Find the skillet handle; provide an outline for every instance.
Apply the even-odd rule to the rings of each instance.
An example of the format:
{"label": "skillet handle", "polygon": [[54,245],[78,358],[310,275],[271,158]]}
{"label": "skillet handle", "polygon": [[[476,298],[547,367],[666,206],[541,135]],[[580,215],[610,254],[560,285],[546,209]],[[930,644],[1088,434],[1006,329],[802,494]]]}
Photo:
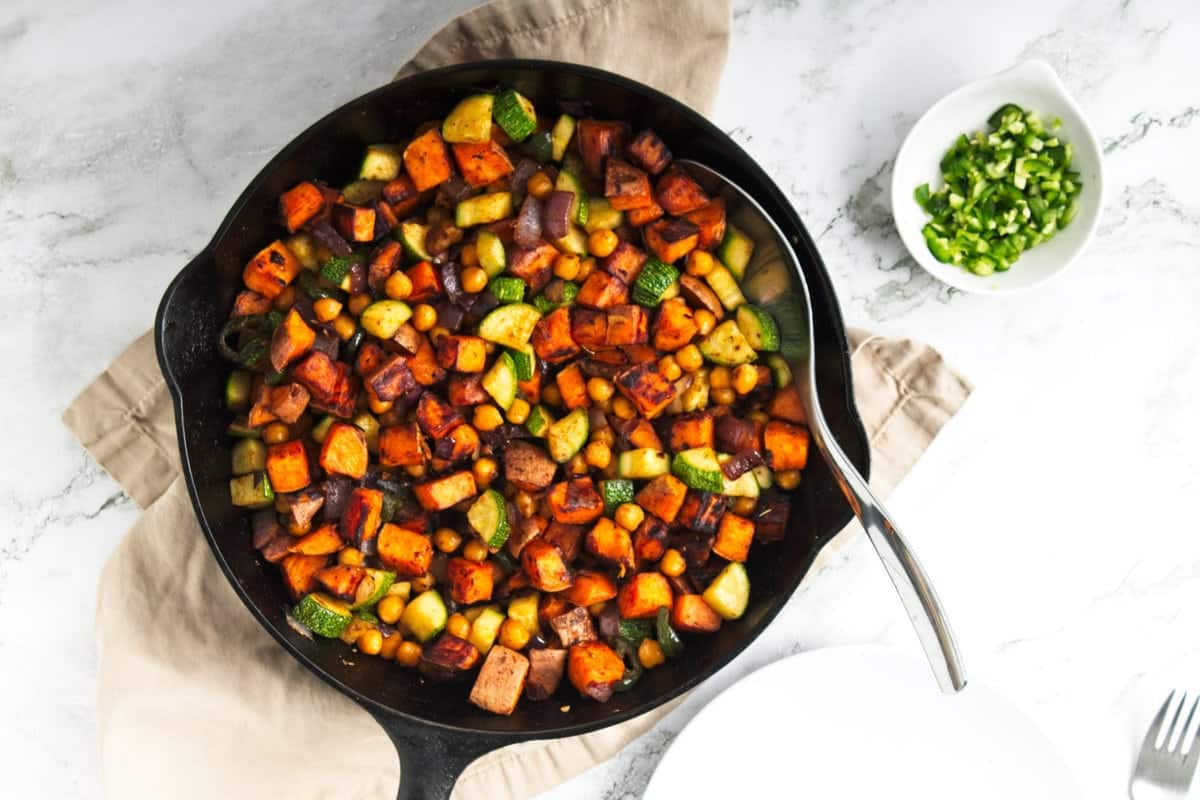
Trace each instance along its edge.
{"label": "skillet handle", "polygon": [[398,716],[374,710],[368,710],[391,739],[399,757],[401,768],[401,780],[397,796],[398,800],[449,800],[457,780],[469,765],[479,757],[508,743],[488,734],[482,733],[468,735],[453,733],[430,726],[415,724]]}

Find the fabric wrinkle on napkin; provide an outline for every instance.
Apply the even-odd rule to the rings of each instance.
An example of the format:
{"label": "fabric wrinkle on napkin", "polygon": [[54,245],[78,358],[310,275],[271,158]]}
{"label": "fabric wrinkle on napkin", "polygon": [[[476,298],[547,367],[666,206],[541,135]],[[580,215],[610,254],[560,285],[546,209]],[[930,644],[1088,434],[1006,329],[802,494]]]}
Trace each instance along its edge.
{"label": "fabric wrinkle on napkin", "polygon": [[[151,332],[134,341],[67,409],[63,420],[89,452],[145,511],[105,566],[100,579],[96,631],[99,648],[97,715],[104,794],[128,798],[250,798],[283,791],[296,798],[394,798],[401,772],[390,739],[366,712],[303,668],[261,628],[224,578],[199,528],[181,476],[171,400],[157,365]],[[638,79],[702,111],[711,110],[729,42],[730,0],[545,0],[498,0],[451,21],[400,70],[400,76],[460,61],[505,57],[547,58],[589,64]],[[872,486],[883,495],[892,489],[967,398],[971,386],[926,345],[850,331],[855,396],[872,446]],[[578,737],[521,743],[481,757],[467,769],[454,791],[458,800],[525,798],[545,791],[612,757],[682,702],[681,698],[626,723]],[[319,736],[322,757],[314,760],[306,746]],[[674,35],[679,19],[688,19],[688,38]]]}

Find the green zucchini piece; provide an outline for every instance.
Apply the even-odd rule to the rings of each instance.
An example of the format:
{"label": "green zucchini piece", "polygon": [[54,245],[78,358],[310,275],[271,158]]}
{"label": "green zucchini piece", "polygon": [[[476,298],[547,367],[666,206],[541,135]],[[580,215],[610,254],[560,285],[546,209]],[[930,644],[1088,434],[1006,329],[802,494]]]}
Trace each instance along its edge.
{"label": "green zucchini piece", "polygon": [[396,574],[390,571],[368,568],[364,577],[357,587],[354,604],[350,608],[357,610],[375,606],[389,591],[396,579]]}
{"label": "green zucchini piece", "polygon": [[401,242],[404,251],[410,260],[417,261],[430,261],[432,257],[425,248],[425,242],[428,226],[412,221],[401,222],[396,231],[396,237]]}
{"label": "green zucchini piece", "polygon": [[583,182],[576,172],[564,165],[556,178],[555,189],[572,193],[575,197],[571,204],[569,212],[569,219],[578,225],[586,225],[589,218],[589,199]]}
{"label": "green zucchini piece", "polygon": [[359,319],[360,325],[366,332],[383,340],[391,339],[403,324],[411,318],[413,312],[409,305],[401,301],[389,299],[381,299],[372,303],[363,310]]}
{"label": "green zucchini piece", "polygon": [[342,188],[343,199],[347,204],[362,206],[368,205],[380,199],[385,181],[379,180],[356,180]]}
{"label": "green zucchini piece", "polygon": [[552,147],[552,159],[557,162],[561,162],[575,131],[576,123],[575,119],[569,115],[563,114],[557,120],[551,131]]}
{"label": "green zucchini piece", "polygon": [[262,472],[266,469],[267,451],[266,445],[260,439],[245,438],[237,442],[232,451],[232,471],[234,476],[240,476],[255,472]]}
{"label": "green zucchini piece", "polygon": [[755,357],[755,352],[734,320],[727,320],[715,328],[711,333],[700,341],[699,346],[700,351],[709,361],[728,366],[735,366],[753,361]]}
{"label": "green zucchini piece", "polygon": [[513,212],[512,197],[511,192],[493,192],[465,199],[459,202],[455,208],[455,225],[460,228],[465,228],[495,222],[510,216]]}
{"label": "green zucchini piece", "polygon": [[319,420],[313,427],[310,433],[314,441],[319,444],[323,443],[329,430],[333,423],[337,421],[332,415],[326,415]]}
{"label": "green zucchini piece", "polygon": [[588,252],[587,243],[587,236],[583,229],[575,225],[570,225],[567,233],[564,237],[554,240],[553,243],[560,251],[570,254],[574,254],[583,257],[587,256]]}
{"label": "green zucchini piece", "polygon": [[496,359],[491,368],[482,376],[481,383],[483,387],[500,408],[506,411],[510,408],[516,397],[518,391],[516,368],[512,357],[507,351],[502,351]]}
{"label": "green zucchini piece", "polygon": [[398,178],[402,170],[402,151],[394,145],[382,144],[368,145],[359,173],[359,179],[388,182]]}
{"label": "green zucchini piece", "polygon": [[589,433],[588,413],[586,409],[580,408],[572,411],[561,419],[551,424],[547,431],[547,447],[550,455],[554,461],[561,464],[569,461],[585,446]]}
{"label": "green zucchini piece", "polygon": [[276,499],[268,477],[265,472],[259,472],[239,476],[230,480],[230,489],[231,501],[234,506],[254,509],[271,507]]}
{"label": "green zucchini piece", "polygon": [[493,295],[502,303],[523,302],[526,284],[523,279],[510,276],[496,276],[490,281],[489,288]]}
{"label": "green zucchini piece", "polygon": [[460,101],[442,123],[442,138],[449,143],[480,143],[488,141],[491,137],[491,127],[494,103],[494,97],[489,94],[476,94],[467,97]]}
{"label": "green zucchini piece", "polygon": [[445,627],[448,616],[445,604],[440,594],[431,588],[414,598],[406,605],[400,620],[401,627],[422,642],[428,642],[440,633]]}
{"label": "green zucchini piece", "polygon": [[327,638],[338,638],[352,620],[352,614],[349,605],[344,602],[323,593],[311,593],[304,596],[294,608],[293,615],[298,621],[317,635]]}
{"label": "green zucchini piece", "polygon": [[618,478],[599,481],[600,496],[604,499],[606,514],[611,515],[622,503],[632,503],[634,499],[634,486],[633,481],[625,478]]}
{"label": "green zucchini piece", "polygon": [[233,370],[227,378],[225,392],[225,401],[227,409],[235,413],[245,411],[249,408],[251,399],[253,376],[248,370]]}
{"label": "green zucchini piece", "polygon": [[476,242],[477,255],[481,266],[490,278],[494,278],[504,272],[506,265],[506,255],[503,243],[497,234],[487,229],[479,232]]}
{"label": "green zucchini piece", "polygon": [[531,345],[527,345],[521,348],[507,350],[512,360],[514,365],[517,381],[527,381],[532,379],[534,375],[536,357]]}
{"label": "green zucchini piece", "polygon": [[792,382],[792,373],[789,365],[782,355],[773,353],[767,356],[767,363],[772,372],[773,380],[776,389],[780,389],[789,386]]}
{"label": "green zucchini piece", "polygon": [[498,548],[504,545],[510,533],[510,525],[507,514],[507,507],[505,497],[493,488],[483,492],[468,509],[467,518],[469,524],[489,548]]}
{"label": "green zucchini piece", "polygon": [[535,307],[522,303],[514,303],[501,306],[488,313],[479,324],[478,334],[481,338],[512,349],[521,349],[528,343],[534,328],[542,315]]}
{"label": "green zucchini piece", "polygon": [[539,404],[532,409],[526,423],[526,427],[535,437],[542,437],[546,436],[549,426],[554,422],[553,418],[548,410],[545,406]]}
{"label": "green zucchini piece", "polygon": [[259,429],[250,427],[247,422],[245,417],[240,417],[229,424],[226,430],[227,435],[231,437],[240,439],[245,438],[260,438],[260,433]]}
{"label": "green zucchini piece", "polygon": [[649,479],[666,474],[670,471],[670,459],[667,453],[653,448],[639,448],[625,451],[619,454],[617,462],[617,473],[620,478],[633,479]]}
{"label": "green zucchini piece", "polygon": [[671,473],[689,487],[698,490],[719,493],[723,491],[725,479],[715,451],[710,447],[700,447],[681,451],[675,455],[671,463]]}
{"label": "green zucchini piece", "polygon": [[617,228],[624,222],[624,213],[611,207],[607,199],[600,197],[589,198],[588,218],[584,229],[589,234],[597,230],[612,230]]}
{"label": "green zucchini piece", "polygon": [[772,316],[766,311],[760,307],[745,303],[736,309],[735,318],[739,328],[752,348],[758,351],[774,352],[780,348],[780,337],[778,327]]}
{"label": "green zucchini piece", "polygon": [[654,307],[660,304],[669,288],[677,283],[680,273],[678,269],[651,256],[646,262],[638,276],[634,282],[631,295],[634,302],[647,307]]}
{"label": "green zucchini piece", "polygon": [[542,131],[534,133],[518,146],[518,150],[540,164],[545,164],[551,160],[552,152],[552,139],[549,131]]}
{"label": "green zucchini piece", "polygon": [[741,562],[731,562],[714,578],[702,595],[706,603],[720,616],[725,620],[736,620],[743,615],[748,605],[750,588],[749,576]]}
{"label": "green zucchini piece", "polygon": [[536,130],[537,121],[535,108],[529,100],[513,89],[507,89],[499,94],[493,103],[492,114],[495,121],[514,142],[522,142]]}
{"label": "green zucchini piece", "polygon": [[765,490],[772,488],[774,482],[772,470],[764,464],[753,468],[751,471],[760,489]]}
{"label": "green zucchini piece", "polygon": [[493,645],[498,636],[500,628],[507,617],[495,606],[484,606],[472,622],[467,639],[481,654],[486,655]]}
{"label": "green zucchini piece", "polygon": [[732,225],[728,225],[724,237],[717,249],[716,254],[721,263],[740,281],[744,276],[745,270],[751,259],[755,243],[739,229]]}
{"label": "green zucchini piece", "polygon": [[745,298],[738,285],[737,280],[727,268],[717,265],[704,277],[716,294],[724,307],[728,311],[733,311],[738,307],[746,302]]}

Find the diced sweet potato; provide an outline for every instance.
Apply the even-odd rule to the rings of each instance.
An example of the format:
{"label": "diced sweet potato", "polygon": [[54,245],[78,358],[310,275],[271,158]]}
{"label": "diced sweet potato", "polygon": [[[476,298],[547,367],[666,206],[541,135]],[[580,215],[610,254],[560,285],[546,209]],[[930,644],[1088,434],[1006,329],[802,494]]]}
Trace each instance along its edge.
{"label": "diced sweet potato", "polygon": [[271,388],[260,376],[256,376],[252,385],[251,406],[247,416],[248,424],[252,427],[259,427],[276,420],[276,416],[271,409],[271,399],[272,393]]}
{"label": "diced sweet potato", "polygon": [[645,511],[668,523],[674,522],[685,500],[687,493],[687,486],[677,478],[671,475],[662,475],[653,479],[637,493],[635,500]]}
{"label": "diced sweet potato", "polygon": [[563,599],[577,606],[586,607],[615,598],[617,594],[617,588],[613,581],[604,573],[593,570],[578,570],[575,575],[574,582],[571,587],[562,593]]}
{"label": "diced sweet potato", "polygon": [[504,149],[491,139],[480,143],[453,143],[452,150],[460,173],[465,181],[473,187],[482,187],[513,172],[513,166]]}
{"label": "diced sweet potato", "polygon": [[437,186],[450,178],[453,172],[446,146],[437,128],[429,129],[411,141],[404,151],[403,156],[405,171],[412,181],[417,191],[421,192]]}
{"label": "diced sweet potato", "polygon": [[639,305],[629,304],[613,306],[608,310],[606,336],[605,344],[610,347],[621,347],[638,344],[645,344],[649,338],[649,315],[646,309]]}
{"label": "diced sweet potato", "polygon": [[365,436],[362,430],[352,425],[336,422],[328,430],[320,452],[319,463],[327,473],[345,475],[354,479],[362,478],[366,473],[368,462],[368,451]]}
{"label": "diced sweet potato", "polygon": [[282,241],[276,240],[256,254],[247,264],[243,272],[243,281],[247,288],[262,296],[273,300],[296,278],[301,268],[300,263]]}
{"label": "diced sweet potato", "polygon": [[379,435],[379,451],[380,465],[386,467],[413,466],[425,463],[429,454],[418,425],[415,421],[382,428]]}
{"label": "diced sweet potato", "polygon": [[418,577],[427,573],[432,562],[433,548],[429,537],[392,523],[385,523],[377,535],[377,550],[380,561],[400,575],[408,577]]}
{"label": "diced sweet potato", "polygon": [[470,424],[464,423],[455,427],[446,436],[436,439],[434,447],[433,458],[441,460],[448,464],[475,459],[479,456],[481,445],[481,440],[477,431]]}
{"label": "diced sweet potato", "polygon": [[587,308],[578,307],[570,310],[570,334],[575,343],[583,347],[591,349],[606,347],[608,316],[606,312]]}
{"label": "diced sweet potato", "polygon": [[267,314],[273,307],[272,300],[248,289],[239,292],[235,299],[231,316],[236,317],[250,316]]}
{"label": "diced sweet potato", "polygon": [[347,241],[356,242],[369,242],[375,240],[376,226],[376,212],[374,208],[358,206],[342,203],[333,206],[331,221],[335,228]]}
{"label": "diced sweet potato", "polygon": [[645,252],[627,241],[621,241],[609,256],[605,257],[602,263],[604,270],[623,281],[626,285],[632,285],[640,273],[648,257]]}
{"label": "diced sweet potato", "polygon": [[373,341],[366,341],[360,346],[355,358],[354,370],[363,377],[370,377],[384,362],[388,356],[381,346]]}
{"label": "diced sweet potato", "polygon": [[672,298],[662,303],[654,325],[653,346],[659,350],[674,351],[683,347],[697,335],[699,329],[691,309],[683,298]]}
{"label": "diced sweet potato", "polygon": [[406,301],[411,304],[425,302],[433,299],[442,294],[443,289],[436,268],[429,261],[420,261],[405,271],[412,284],[412,289]]}
{"label": "diced sweet potato", "polygon": [[322,555],[288,554],[279,562],[285,585],[293,600],[298,600],[304,595],[314,591],[317,587],[316,575],[328,563],[328,556]]}
{"label": "diced sweet potato", "polygon": [[377,398],[383,401],[391,401],[403,396],[417,385],[415,378],[408,364],[408,359],[398,354],[393,354],[384,360],[367,379],[367,385]]}
{"label": "diced sweet potato", "polygon": [[361,487],[353,490],[350,495],[340,521],[339,531],[342,538],[348,543],[361,550],[377,536],[382,518],[383,491]]}
{"label": "diced sweet potato", "polygon": [[486,364],[487,353],[485,340],[476,336],[458,335],[444,335],[437,346],[439,366],[445,369],[466,373],[481,372]]}
{"label": "diced sweet potato", "polygon": [[535,326],[530,342],[538,358],[549,363],[561,363],[571,359],[580,352],[580,348],[571,335],[571,308],[561,307],[544,316]]}
{"label": "diced sweet potato", "polygon": [[594,624],[586,608],[579,606],[548,619],[548,625],[558,636],[564,647],[569,647],[575,644],[597,640]]}
{"label": "diced sweet potato", "polygon": [[677,516],[677,522],[682,526],[702,535],[716,534],[721,518],[725,513],[727,503],[724,495],[716,493],[688,490],[682,506]]}
{"label": "diced sweet potato", "polygon": [[655,198],[668,214],[679,216],[695,210],[709,203],[710,199],[698,183],[679,166],[675,166],[659,177],[656,185]]}
{"label": "diced sweet potato", "polygon": [[524,280],[529,287],[530,296],[540,292],[551,279],[553,264],[559,252],[553,245],[546,242],[540,242],[533,248],[515,247],[508,253],[507,272]]}
{"label": "diced sweet potato", "polygon": [[671,615],[671,624],[679,632],[704,634],[718,631],[721,625],[721,617],[706,603],[700,594],[684,594],[676,597]]}
{"label": "diced sweet potato", "polygon": [[433,392],[425,392],[421,397],[418,403],[416,414],[416,419],[425,433],[435,439],[445,435],[465,421],[459,411]]}
{"label": "diced sweet potato", "polygon": [[422,335],[419,339],[416,352],[408,360],[408,365],[416,382],[423,386],[430,386],[440,383],[445,377],[445,372],[437,363],[435,350],[427,336]]}
{"label": "diced sweet potato", "polygon": [[568,563],[574,562],[579,553],[582,540],[586,530],[585,525],[574,525],[552,520],[542,535],[543,539],[558,546]]}
{"label": "diced sweet potato", "polygon": [[514,440],[507,445],[503,452],[503,456],[506,481],[521,490],[532,492],[540,491],[550,485],[557,470],[557,465],[542,447],[529,441]]}
{"label": "diced sweet potato", "polygon": [[517,652],[498,644],[489,650],[475,682],[469,697],[471,703],[489,712],[502,715],[511,715],[519,702],[522,692],[526,690],[526,681],[531,669],[531,661]]}
{"label": "diced sweet potato", "polygon": [[270,398],[270,410],[278,419],[290,425],[294,423],[302,416],[308,405],[310,398],[309,392],[301,385],[297,383],[287,383],[271,388]]}
{"label": "diced sweet potato", "polygon": [[643,170],[617,158],[608,158],[605,168],[605,185],[604,194],[612,208],[618,210],[627,210],[647,207],[655,202],[653,196],[649,177]]}
{"label": "diced sweet potato", "polygon": [[699,239],[699,228],[693,223],[685,219],[671,218],[656,221],[647,225],[642,229],[646,246],[663,262],[670,264],[682,259],[697,246]]}
{"label": "diced sweet potato", "polygon": [[[311,395],[310,403],[341,410],[345,395],[352,389],[349,379],[349,366],[343,362],[333,360],[322,351],[312,351],[293,367],[290,375],[308,389]],[[347,413],[341,416],[351,415]]]}
{"label": "diced sweet potato", "polygon": [[612,648],[600,641],[592,641],[572,646],[569,651],[567,673],[572,685],[583,695],[599,702],[607,702],[612,696],[615,683],[624,676],[625,664]]}
{"label": "diced sweet potato", "polygon": [[288,231],[294,233],[319,214],[323,209],[325,202],[325,198],[320,188],[313,183],[305,181],[282,193],[279,200],[280,216]]}
{"label": "diced sweet potato", "polygon": [[311,478],[307,455],[302,440],[294,440],[268,446],[266,468],[273,490],[282,493],[297,491],[309,485]]}
{"label": "diced sweet potato", "polygon": [[755,526],[752,521],[728,511],[723,517],[718,528],[717,535],[712,547],[713,552],[719,556],[729,561],[745,562],[755,534]]}
{"label": "diced sweet potato", "polygon": [[401,264],[403,251],[399,241],[389,240],[379,246],[372,256],[368,266],[368,286],[376,292],[382,293],[387,280],[398,268]]}
{"label": "diced sweet potato", "polygon": [[703,206],[685,214],[684,218],[697,226],[699,233],[697,248],[704,250],[710,250],[720,244],[724,237],[726,226],[726,214],[724,198],[718,198]]}
{"label": "diced sweet potato", "polygon": [[660,572],[643,572],[635,575],[620,588],[617,601],[621,616],[625,619],[642,619],[654,617],[660,607],[671,608],[673,601],[671,588],[666,578]]}
{"label": "diced sweet potato", "polygon": [[605,309],[618,305],[628,303],[629,297],[628,286],[620,279],[606,272],[597,270],[592,272],[580,287],[576,300],[579,305],[599,309]]}
{"label": "diced sweet potato", "polygon": [[456,680],[466,676],[480,661],[480,653],[474,645],[465,640],[446,633],[441,636],[433,645],[425,648],[418,666],[420,673],[426,678],[433,681],[447,681]]}
{"label": "diced sweet potato", "polygon": [[561,482],[552,486],[547,496],[553,518],[560,522],[568,524],[587,524],[596,520],[603,512],[604,504],[591,479],[585,477]]}
{"label": "diced sweet potato", "polygon": [[669,448],[675,452],[687,449],[714,446],[714,421],[712,413],[706,410],[687,414],[675,417],[671,422]]}
{"label": "diced sweet potato", "polygon": [[634,567],[634,558],[633,547],[629,531],[621,527],[608,517],[600,517],[589,531],[585,539],[585,547],[588,552],[601,559],[617,566],[619,574],[623,575]]}
{"label": "diced sweet potato", "polygon": [[642,562],[656,562],[661,559],[665,552],[668,533],[667,524],[652,514],[646,514],[642,522],[634,533],[633,544],[635,558]]}
{"label": "diced sweet potato", "polygon": [[420,192],[408,175],[402,175],[397,178],[385,184],[382,190],[382,197],[391,207],[394,214],[399,218],[403,218],[412,212],[420,202]]}
{"label": "diced sweet potato", "polygon": [[428,511],[441,511],[478,494],[473,475],[470,471],[461,471],[414,486],[414,493],[422,508]]}
{"label": "diced sweet potato", "polygon": [[550,619],[565,613],[570,609],[570,604],[558,593],[551,594],[547,593],[541,596],[538,605],[538,617],[541,622],[548,623]]}
{"label": "diced sweet potato", "polygon": [[654,175],[661,173],[668,165],[673,157],[663,141],[653,130],[646,129],[639,132],[628,145],[628,153],[631,159],[641,168]]}
{"label": "diced sweet potato", "polygon": [[359,379],[355,376],[351,376],[349,365],[339,361],[336,365],[337,379],[332,392],[326,397],[318,397],[314,392],[310,398],[310,406],[315,410],[324,412],[343,419],[349,419],[355,414],[360,387]]}
{"label": "diced sweet potato", "polygon": [[624,150],[629,131],[628,127],[624,122],[584,119],[579,121],[576,130],[576,138],[585,169],[592,178],[602,177],[606,159],[610,156],[620,154]]}
{"label": "diced sweet potato", "polygon": [[567,651],[559,649],[541,648],[529,651],[530,669],[525,688],[525,695],[532,700],[546,700],[556,692],[565,671]]}
{"label": "diced sweet potato", "polygon": [[463,558],[457,557],[449,560],[447,567],[447,580],[453,600],[463,606],[490,600],[493,592],[494,576],[492,565],[485,562],[476,562]]}
{"label": "diced sweet potato", "polygon": [[546,592],[557,592],[569,588],[572,583],[572,576],[566,564],[561,550],[555,545],[542,539],[534,539],[525,546],[521,553],[521,564],[533,587]]}
{"label": "diced sweet potato", "polygon": [[469,374],[455,374],[450,376],[446,388],[447,398],[451,404],[457,407],[463,407],[472,406],[488,402],[489,397],[482,385],[480,372]]}
{"label": "diced sweet potato", "polygon": [[657,450],[663,450],[662,442],[654,426],[649,420],[640,417],[636,417],[629,420],[622,421],[617,427],[617,431],[620,437],[619,442],[627,442],[630,448],[651,448]]}
{"label": "diced sweet potato", "polygon": [[805,428],[778,420],[772,420],[767,423],[763,433],[765,455],[774,470],[802,469],[806,466],[809,446],[809,433]]}
{"label": "diced sweet potato", "polygon": [[632,227],[642,227],[662,218],[666,212],[657,202],[653,202],[644,208],[632,209],[624,213],[627,221]]}
{"label": "diced sweet potato", "polygon": [[771,417],[800,425],[808,423],[806,417],[801,400],[798,386],[794,383],[776,391],[768,407],[768,413]]}
{"label": "diced sweet potato", "polygon": [[347,601],[354,599],[356,590],[366,575],[366,571],[364,567],[338,564],[321,569],[316,575],[316,580],[333,595]]}
{"label": "diced sweet potato", "polygon": [[571,364],[558,372],[555,379],[564,406],[569,409],[584,408],[590,403],[587,389],[587,380],[578,364]]}
{"label": "diced sweet potato", "polygon": [[339,551],[343,546],[343,542],[335,526],[331,524],[326,524],[307,534],[295,539],[289,549],[289,553],[304,555],[330,555]]}
{"label": "diced sweet potato", "polygon": [[615,382],[622,395],[629,399],[644,417],[653,418],[674,400],[676,393],[674,385],[661,372],[656,362],[646,362],[632,367],[618,374]]}

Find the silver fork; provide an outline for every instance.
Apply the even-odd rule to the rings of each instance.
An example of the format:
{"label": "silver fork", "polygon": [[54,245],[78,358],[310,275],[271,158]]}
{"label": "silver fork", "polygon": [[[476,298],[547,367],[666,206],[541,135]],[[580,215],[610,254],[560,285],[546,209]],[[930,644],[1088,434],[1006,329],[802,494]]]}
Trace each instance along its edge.
{"label": "silver fork", "polygon": [[[1129,786],[1130,797],[1136,800],[1151,798],[1185,798],[1200,758],[1200,745],[1196,741],[1196,731],[1191,729],[1200,701],[1200,695],[1193,698],[1185,719],[1184,711],[1188,704],[1188,692],[1171,691],[1152,721],[1142,745]],[[1168,724],[1164,724],[1172,708],[1176,708]],[[1177,694],[1181,698],[1175,706]]]}

